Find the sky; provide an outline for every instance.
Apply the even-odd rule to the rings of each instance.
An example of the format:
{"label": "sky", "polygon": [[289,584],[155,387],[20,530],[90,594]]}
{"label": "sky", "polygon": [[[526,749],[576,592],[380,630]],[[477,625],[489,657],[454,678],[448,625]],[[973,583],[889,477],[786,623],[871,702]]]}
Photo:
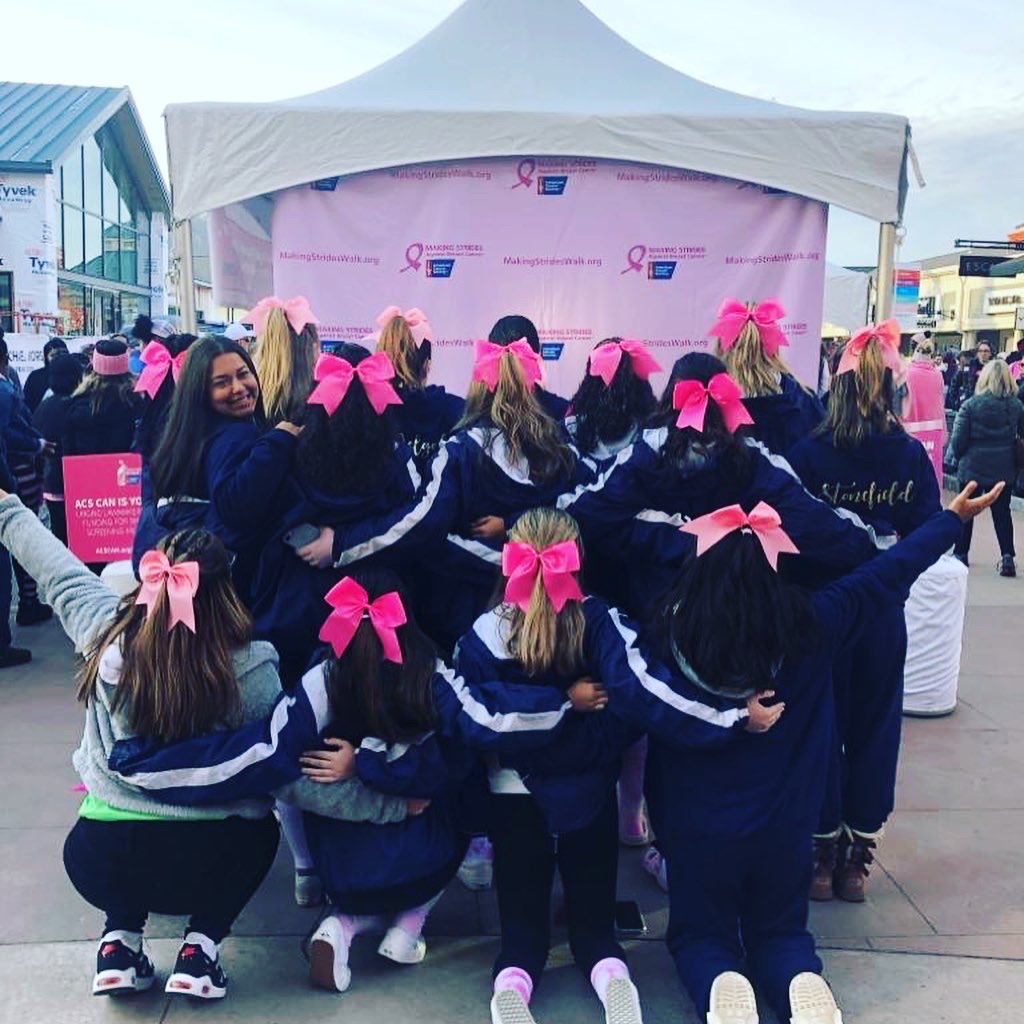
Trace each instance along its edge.
{"label": "sky", "polygon": [[[1000,239],[1024,220],[1024,0],[992,0],[981,6],[956,0],[713,0],[584,0],[590,9],[629,42],[674,68],[724,89],[814,109],[884,111],[909,117],[926,188],[911,187],[899,260],[908,261],[952,251],[955,238]],[[374,67],[419,39],[459,5],[459,0],[162,0],[38,0],[16,5],[20,39],[40,43],[4,47],[0,75],[7,80],[130,87],[161,165],[166,165],[162,112],[166,104],[195,101],[267,101],[301,95],[334,85]],[[829,259],[849,266],[875,263],[877,225],[835,209],[830,214]]]}

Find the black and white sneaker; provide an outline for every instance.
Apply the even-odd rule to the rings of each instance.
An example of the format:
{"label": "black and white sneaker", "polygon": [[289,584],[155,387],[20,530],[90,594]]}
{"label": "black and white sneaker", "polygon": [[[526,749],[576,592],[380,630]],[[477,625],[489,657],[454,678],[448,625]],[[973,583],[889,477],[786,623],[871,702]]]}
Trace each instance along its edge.
{"label": "black and white sneaker", "polygon": [[219,963],[219,958],[211,959],[197,943],[186,941],[179,951],[173,973],[169,977],[165,986],[165,993],[184,995],[202,999],[220,999],[226,995],[228,978]]}
{"label": "black and white sneaker", "polygon": [[142,948],[136,952],[119,939],[105,939],[101,940],[97,955],[97,966],[92,991],[94,995],[114,995],[148,990],[154,984],[155,976],[153,965]]}

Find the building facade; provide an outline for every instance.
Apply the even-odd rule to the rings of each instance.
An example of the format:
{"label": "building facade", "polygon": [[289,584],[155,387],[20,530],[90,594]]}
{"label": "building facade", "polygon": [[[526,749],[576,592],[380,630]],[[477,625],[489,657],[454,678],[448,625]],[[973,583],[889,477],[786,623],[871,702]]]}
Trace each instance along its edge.
{"label": "building facade", "polygon": [[120,330],[139,314],[166,315],[165,281],[168,267],[169,197],[128,89],[99,88],[0,82],[0,324],[6,331],[69,335],[101,335]]}

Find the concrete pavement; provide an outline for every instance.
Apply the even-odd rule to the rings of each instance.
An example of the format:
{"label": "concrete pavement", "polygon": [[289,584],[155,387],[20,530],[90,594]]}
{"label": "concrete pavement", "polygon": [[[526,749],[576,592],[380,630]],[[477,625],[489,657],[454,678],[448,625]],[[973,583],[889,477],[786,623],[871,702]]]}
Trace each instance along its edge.
{"label": "concrete pavement", "polygon": [[[976,526],[959,708],[951,718],[906,721],[897,810],[882,843],[869,900],[863,907],[834,903],[812,907],[812,924],[847,1021],[856,1024],[1017,1023],[1024,1014],[1024,854],[1024,695],[1022,689],[1024,581],[996,578],[994,538],[987,516]],[[0,919],[0,1022],[60,1024],[217,1021],[226,1024],[295,1024],[343,1018],[353,1022],[486,1022],[489,973],[497,922],[492,893],[470,894],[455,882],[430,920],[428,961],[419,968],[400,968],[375,956],[372,939],[353,952],[354,980],[351,992],[337,996],[309,989],[298,945],[317,917],[291,902],[291,874],[284,852],[223,952],[232,987],[223,1004],[198,1006],[163,996],[162,987],[129,1000],[94,999],[89,993],[100,915],[73,892],[61,867],[61,846],[80,798],[69,757],[81,734],[70,648],[56,624],[18,631],[18,641],[34,650],[32,665],[0,673],[0,778],[4,779],[0,825],[0,879],[4,912]],[[641,871],[637,851],[623,851],[620,897],[637,899],[647,915],[651,935],[631,944],[631,959],[649,1024],[695,1024],[699,1018],[679,988],[661,939],[666,922],[665,897]],[[574,967],[561,934],[534,1008],[539,1024],[601,1022],[600,1007]],[[158,974],[166,975],[175,955],[181,921],[154,917],[149,932]],[[1018,537],[1024,545],[1024,516],[1015,513]]]}

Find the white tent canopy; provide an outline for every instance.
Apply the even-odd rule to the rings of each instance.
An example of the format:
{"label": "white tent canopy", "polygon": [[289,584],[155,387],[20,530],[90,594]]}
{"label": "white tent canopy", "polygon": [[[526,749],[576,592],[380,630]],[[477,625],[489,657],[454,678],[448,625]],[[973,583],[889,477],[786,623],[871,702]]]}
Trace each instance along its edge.
{"label": "white tent canopy", "polygon": [[825,285],[823,319],[826,323],[842,328],[850,334],[869,322],[869,303],[871,278],[869,274],[839,266],[828,262],[825,269]]}
{"label": "white tent canopy", "polygon": [[764,185],[836,205],[881,222],[898,222],[902,211],[910,128],[906,118],[887,114],[812,111],[773,103],[719,89],[675,71],[624,41],[577,0],[468,0],[449,17],[406,51],[365,74],[324,91],[277,103],[198,103],[168,106],[166,116],[174,213],[179,220],[238,201],[321,178],[420,163],[481,157],[550,156],[616,159],[686,169]]}

